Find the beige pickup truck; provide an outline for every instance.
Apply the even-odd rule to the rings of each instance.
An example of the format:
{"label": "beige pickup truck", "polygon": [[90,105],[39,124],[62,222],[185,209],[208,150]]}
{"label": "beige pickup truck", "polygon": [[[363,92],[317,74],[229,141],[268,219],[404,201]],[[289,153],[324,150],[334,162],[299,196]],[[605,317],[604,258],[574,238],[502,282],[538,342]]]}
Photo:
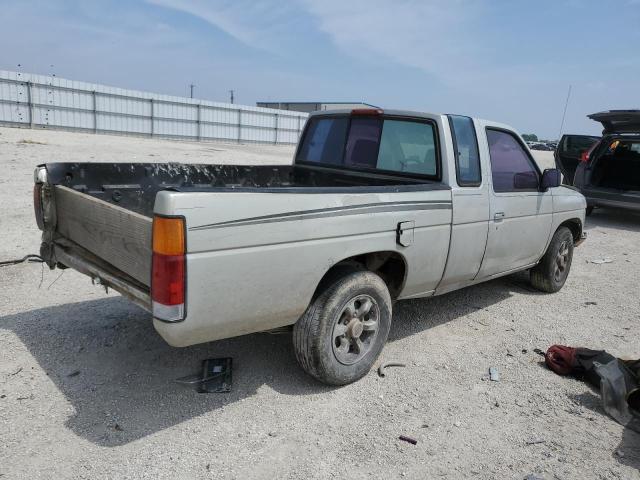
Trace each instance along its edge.
{"label": "beige pickup truck", "polygon": [[574,245],[582,240],[586,202],[580,192],[561,185],[557,169],[540,171],[520,136],[506,125],[461,116],[367,109],[323,112],[309,116],[292,165],[252,166],[161,164],[50,163],[36,168],[34,198],[37,221],[43,233],[41,254],[51,268],[73,268],[116,290],[151,313],[156,330],[170,345],[185,346],[294,324],[293,343],[299,363],[313,377],[330,384],[346,384],[366,375],[382,350],[392,322],[392,306],[394,301],[437,295],[522,270],[529,270],[533,287],[550,293],[561,289],[569,273]]}

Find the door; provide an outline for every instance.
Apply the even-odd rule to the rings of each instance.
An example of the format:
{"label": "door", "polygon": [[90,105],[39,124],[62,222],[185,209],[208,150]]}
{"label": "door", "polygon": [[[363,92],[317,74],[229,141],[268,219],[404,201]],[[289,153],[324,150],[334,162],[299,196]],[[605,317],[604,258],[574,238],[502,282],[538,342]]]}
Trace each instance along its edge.
{"label": "door", "polygon": [[599,141],[600,137],[583,135],[563,135],[554,154],[556,166],[560,169],[563,175],[563,183],[569,185],[573,185],[575,173],[583,154],[588,151]]}
{"label": "door", "polygon": [[500,128],[488,127],[486,133],[490,159],[492,183],[489,194],[490,200],[490,217],[486,251],[478,278],[483,278],[518,269],[536,262],[542,256],[549,237],[552,220],[553,199],[551,191],[543,192],[539,191],[541,176],[540,170],[520,139],[514,132]]}
{"label": "door", "polygon": [[472,282],[479,272],[485,252],[489,217],[489,198],[488,193],[489,185],[487,163],[482,166],[477,138],[484,132],[470,117],[449,115],[448,119],[452,140],[455,171],[450,170],[449,178],[456,178],[449,182],[452,190],[453,212],[449,252],[444,276],[437,289],[438,294],[459,288]]}

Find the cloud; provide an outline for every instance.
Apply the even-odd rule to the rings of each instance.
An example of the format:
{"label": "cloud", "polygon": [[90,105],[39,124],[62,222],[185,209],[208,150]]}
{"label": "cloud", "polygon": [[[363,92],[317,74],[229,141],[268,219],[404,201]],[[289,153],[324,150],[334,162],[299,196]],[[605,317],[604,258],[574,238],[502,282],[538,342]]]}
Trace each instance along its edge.
{"label": "cloud", "polygon": [[474,63],[474,56],[478,53],[477,42],[470,42],[470,23],[477,13],[479,3],[469,0],[451,0],[444,2],[429,0],[399,0],[391,2],[383,0],[325,0],[321,2],[310,0],[301,0],[311,14],[316,17],[319,28],[328,35],[336,46],[351,56],[358,58],[366,56],[379,62],[388,61],[416,68],[437,76],[451,73]]}
{"label": "cloud", "polygon": [[145,0],[150,4],[182,12],[193,16],[221,30],[238,41],[250,47],[275,53],[282,44],[282,37],[296,12],[295,4],[268,0],[256,1],[240,0]]}

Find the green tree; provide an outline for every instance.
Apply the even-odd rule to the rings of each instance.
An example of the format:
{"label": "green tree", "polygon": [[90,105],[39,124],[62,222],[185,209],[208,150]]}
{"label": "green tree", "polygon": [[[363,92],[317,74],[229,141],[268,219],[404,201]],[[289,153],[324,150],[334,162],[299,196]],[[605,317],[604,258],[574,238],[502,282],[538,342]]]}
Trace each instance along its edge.
{"label": "green tree", "polygon": [[523,134],[522,137],[525,141],[538,141],[538,138],[536,134]]}

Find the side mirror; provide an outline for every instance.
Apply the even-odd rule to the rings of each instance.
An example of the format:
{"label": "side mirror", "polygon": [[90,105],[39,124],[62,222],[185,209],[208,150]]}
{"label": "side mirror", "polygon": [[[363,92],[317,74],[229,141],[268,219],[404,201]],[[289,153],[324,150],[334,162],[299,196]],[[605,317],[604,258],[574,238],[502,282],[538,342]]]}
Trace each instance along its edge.
{"label": "side mirror", "polygon": [[551,188],[559,187],[561,184],[561,174],[559,169],[553,168],[545,169],[543,173],[541,184],[541,190],[545,191]]}
{"label": "side mirror", "polygon": [[538,177],[535,172],[531,171],[532,172],[522,172],[514,174],[514,189],[519,190],[538,190],[539,185],[538,182]]}

